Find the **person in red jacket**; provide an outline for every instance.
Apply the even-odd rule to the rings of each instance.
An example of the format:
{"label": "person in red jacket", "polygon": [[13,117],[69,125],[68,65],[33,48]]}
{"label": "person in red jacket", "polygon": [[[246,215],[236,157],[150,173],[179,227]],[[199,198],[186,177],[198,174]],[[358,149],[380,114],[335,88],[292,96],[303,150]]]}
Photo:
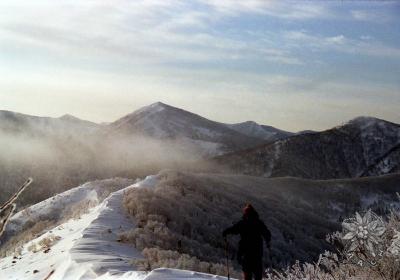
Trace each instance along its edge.
{"label": "person in red jacket", "polygon": [[232,226],[223,231],[223,236],[225,239],[228,234],[240,234],[241,239],[239,243],[239,247],[237,256],[239,264],[241,264],[245,280],[250,280],[254,277],[255,280],[261,280],[263,272],[263,240],[265,241],[268,248],[270,248],[271,234],[269,230],[262,220],[260,220],[258,214],[251,204],[247,204],[243,210],[243,216],[241,220]]}

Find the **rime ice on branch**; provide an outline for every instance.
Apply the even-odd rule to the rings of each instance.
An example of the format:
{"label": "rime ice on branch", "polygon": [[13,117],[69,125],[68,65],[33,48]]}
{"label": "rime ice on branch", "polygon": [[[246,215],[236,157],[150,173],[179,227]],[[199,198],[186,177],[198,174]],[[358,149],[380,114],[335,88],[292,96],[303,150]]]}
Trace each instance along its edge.
{"label": "rime ice on branch", "polygon": [[9,220],[13,213],[16,207],[16,204],[14,203],[18,198],[23,191],[33,182],[33,178],[28,178],[28,180],[19,188],[17,192],[14,193],[9,200],[5,202],[1,207],[0,205],[0,237],[1,237]]}

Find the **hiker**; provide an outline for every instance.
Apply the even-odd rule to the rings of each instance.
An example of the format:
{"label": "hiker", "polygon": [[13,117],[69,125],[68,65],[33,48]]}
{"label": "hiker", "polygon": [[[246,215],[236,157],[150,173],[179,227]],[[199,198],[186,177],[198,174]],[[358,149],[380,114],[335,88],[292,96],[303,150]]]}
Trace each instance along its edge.
{"label": "hiker", "polygon": [[241,238],[237,255],[238,261],[242,266],[243,275],[245,280],[250,280],[254,277],[255,280],[262,280],[263,268],[262,262],[263,256],[263,238],[268,248],[270,248],[271,234],[267,227],[259,218],[258,214],[251,204],[247,204],[243,210],[243,216],[241,220],[232,226],[223,231],[223,236],[226,240],[226,236],[230,234],[240,234]]}

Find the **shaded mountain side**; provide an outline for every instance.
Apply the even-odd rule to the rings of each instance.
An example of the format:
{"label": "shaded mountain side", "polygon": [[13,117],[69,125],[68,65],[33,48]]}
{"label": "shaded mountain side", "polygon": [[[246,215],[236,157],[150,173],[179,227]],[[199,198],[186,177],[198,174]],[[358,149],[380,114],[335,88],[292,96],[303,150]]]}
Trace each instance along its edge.
{"label": "shaded mountain side", "polygon": [[[199,174],[174,171],[164,171],[159,174],[160,181],[153,189],[133,189],[126,193],[124,203],[127,210],[140,222],[141,228],[128,234],[133,238],[132,242],[142,248],[155,248],[155,250],[170,250],[197,257],[201,260],[214,263],[224,263],[224,244],[221,235],[222,230],[241,218],[242,208],[245,203],[252,203],[272,232],[272,254],[276,267],[284,266],[297,260],[304,261],[316,261],[320,253],[330,248],[325,239],[326,235],[340,229],[340,224],[343,218],[353,215],[355,211],[361,211],[370,208],[379,214],[384,214],[397,200],[396,193],[399,189],[400,174],[393,174],[379,177],[339,180],[311,180],[296,178],[270,178],[240,175],[216,174],[205,173]],[[237,238],[229,236],[232,261],[238,269],[240,267],[235,261]],[[154,225],[159,226],[158,230],[154,232]]]}
{"label": "shaded mountain side", "polygon": [[366,169],[362,175],[363,176],[375,176],[380,174],[383,169],[386,173],[391,173],[400,172],[400,166],[398,163],[398,161],[400,157],[400,144],[392,148],[380,158],[378,159]]}
{"label": "shaded mountain side", "polygon": [[[228,167],[231,171],[246,174],[270,177],[290,176],[317,179],[344,178],[351,178],[363,176],[386,174],[398,170],[400,163],[400,157],[396,156],[397,147],[400,142],[400,125],[373,118],[359,117],[341,126],[321,132],[298,135],[254,148],[217,157],[215,161]],[[391,155],[390,160],[385,161],[385,167],[376,163],[384,158],[386,154]],[[393,153],[389,152],[394,149]]]}

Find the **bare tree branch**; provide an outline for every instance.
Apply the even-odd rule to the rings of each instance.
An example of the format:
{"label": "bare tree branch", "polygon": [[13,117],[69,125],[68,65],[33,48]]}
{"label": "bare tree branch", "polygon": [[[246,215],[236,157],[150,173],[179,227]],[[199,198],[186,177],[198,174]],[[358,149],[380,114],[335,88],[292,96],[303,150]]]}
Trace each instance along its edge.
{"label": "bare tree branch", "polygon": [[1,237],[9,220],[14,212],[16,208],[16,204],[14,203],[18,198],[23,191],[33,182],[33,178],[28,178],[28,179],[10,199],[3,204],[0,208],[0,237]]}

